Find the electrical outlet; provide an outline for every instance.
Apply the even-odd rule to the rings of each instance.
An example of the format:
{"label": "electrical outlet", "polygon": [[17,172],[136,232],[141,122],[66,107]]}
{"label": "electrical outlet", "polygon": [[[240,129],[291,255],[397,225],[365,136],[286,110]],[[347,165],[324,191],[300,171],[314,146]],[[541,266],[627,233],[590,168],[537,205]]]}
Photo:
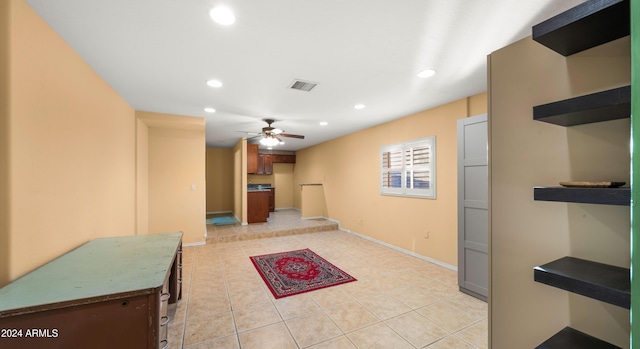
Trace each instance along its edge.
{"label": "electrical outlet", "polygon": [[430,234],[429,230],[424,230],[424,237],[425,239],[429,239],[429,234]]}

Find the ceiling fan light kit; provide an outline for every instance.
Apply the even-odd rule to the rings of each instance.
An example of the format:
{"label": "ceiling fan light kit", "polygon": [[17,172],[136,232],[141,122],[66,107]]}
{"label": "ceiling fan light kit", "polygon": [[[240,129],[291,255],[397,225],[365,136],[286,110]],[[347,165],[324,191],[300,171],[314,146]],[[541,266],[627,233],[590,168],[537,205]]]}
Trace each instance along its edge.
{"label": "ceiling fan light kit", "polygon": [[[286,134],[284,130],[270,126],[276,121],[273,119],[262,119],[269,125],[267,127],[263,127],[261,132],[255,137],[261,137],[259,143],[264,146],[269,147],[269,148],[274,146],[284,144],[284,141],[282,141],[281,137],[285,137],[303,139],[306,137],[302,135],[290,134]],[[248,134],[251,132],[245,132]]]}
{"label": "ceiling fan light kit", "polygon": [[270,147],[273,146],[280,144],[281,141],[275,136],[270,135],[264,137],[260,140],[260,144]]}

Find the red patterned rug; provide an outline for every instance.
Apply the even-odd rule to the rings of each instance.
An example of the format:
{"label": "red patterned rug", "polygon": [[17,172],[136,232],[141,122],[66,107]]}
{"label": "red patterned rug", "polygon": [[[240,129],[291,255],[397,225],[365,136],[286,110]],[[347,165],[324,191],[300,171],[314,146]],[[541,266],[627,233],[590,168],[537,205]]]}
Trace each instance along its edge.
{"label": "red patterned rug", "polygon": [[259,273],[273,294],[276,299],[350,282],[356,281],[356,279],[308,249],[307,249],[249,257]]}

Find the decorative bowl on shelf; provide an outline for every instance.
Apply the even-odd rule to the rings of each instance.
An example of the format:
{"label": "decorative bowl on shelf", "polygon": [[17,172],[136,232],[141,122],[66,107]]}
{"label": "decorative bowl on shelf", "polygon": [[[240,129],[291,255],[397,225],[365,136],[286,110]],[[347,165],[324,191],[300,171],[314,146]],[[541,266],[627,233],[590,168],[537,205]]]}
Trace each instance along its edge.
{"label": "decorative bowl on shelf", "polygon": [[564,187],[569,187],[592,188],[617,188],[622,186],[626,184],[626,182],[599,181],[595,182],[591,181],[578,181],[576,182],[559,182],[560,185]]}

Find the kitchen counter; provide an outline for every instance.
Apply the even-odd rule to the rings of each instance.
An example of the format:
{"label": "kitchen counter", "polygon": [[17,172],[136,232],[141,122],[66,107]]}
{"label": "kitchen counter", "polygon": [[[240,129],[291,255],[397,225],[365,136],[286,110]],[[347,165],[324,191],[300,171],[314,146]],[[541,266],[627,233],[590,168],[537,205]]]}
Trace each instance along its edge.
{"label": "kitchen counter", "polygon": [[267,213],[266,217],[262,214],[257,213],[256,210],[260,211],[262,205],[257,203],[258,200],[263,200],[256,197],[249,198],[250,205],[248,207],[248,211],[249,216],[256,217],[248,220],[250,224],[252,220],[255,222],[259,222],[254,219],[259,219],[260,222],[265,222],[268,216],[268,212],[275,212],[275,188],[272,184],[266,183],[262,183],[260,184],[247,184],[247,190],[248,196],[253,196],[259,193],[267,193]]}
{"label": "kitchen counter", "polygon": [[250,184],[246,187],[249,192],[266,190],[275,189],[275,187],[270,184]]}

